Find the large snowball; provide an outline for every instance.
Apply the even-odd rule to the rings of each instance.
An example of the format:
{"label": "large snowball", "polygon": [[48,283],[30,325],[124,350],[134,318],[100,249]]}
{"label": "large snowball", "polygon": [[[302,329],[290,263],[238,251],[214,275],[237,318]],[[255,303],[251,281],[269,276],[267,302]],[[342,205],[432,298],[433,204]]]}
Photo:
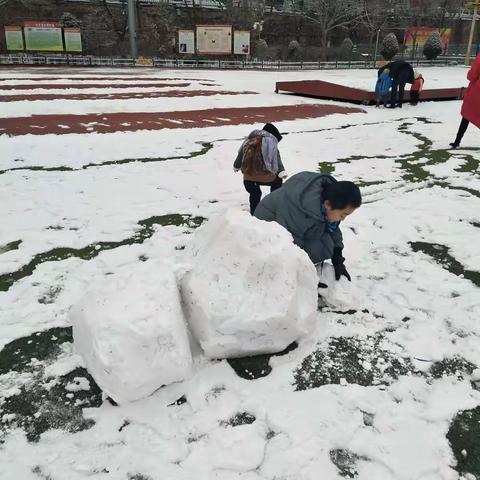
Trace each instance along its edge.
{"label": "large snowball", "polygon": [[106,277],[103,283],[87,294],[71,311],[75,347],[85,360],[88,370],[102,390],[119,404],[144,398],[163,385],[184,379],[191,366],[191,354],[175,276],[169,268],[155,263],[147,262],[131,268],[127,273],[119,273]]}
{"label": "large snowball", "polygon": [[208,358],[224,358],[281,351],[292,342],[309,333],[313,329],[317,306],[317,276],[315,268],[305,252],[293,244],[290,234],[277,223],[261,221],[240,210],[229,210],[223,215],[213,219],[196,231],[188,251],[191,268],[182,278],[181,289],[185,310],[191,328]]}

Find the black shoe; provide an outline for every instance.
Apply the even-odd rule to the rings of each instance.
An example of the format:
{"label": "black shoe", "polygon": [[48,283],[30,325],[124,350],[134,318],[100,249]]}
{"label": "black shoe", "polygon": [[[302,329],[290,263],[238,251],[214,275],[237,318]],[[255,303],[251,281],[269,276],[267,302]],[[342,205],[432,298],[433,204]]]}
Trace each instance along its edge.
{"label": "black shoe", "polygon": [[449,145],[454,149],[458,148],[460,144],[455,141],[455,142],[450,143]]}

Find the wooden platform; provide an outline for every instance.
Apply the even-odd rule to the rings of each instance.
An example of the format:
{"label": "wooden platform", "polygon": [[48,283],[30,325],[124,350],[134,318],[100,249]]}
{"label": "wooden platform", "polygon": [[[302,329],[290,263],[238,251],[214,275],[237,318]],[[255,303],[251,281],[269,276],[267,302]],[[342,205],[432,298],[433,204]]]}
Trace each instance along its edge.
{"label": "wooden platform", "polygon": [[[303,81],[276,82],[275,93],[286,92],[298,95],[307,96],[317,98],[343,101],[367,105],[376,103],[376,96],[375,92],[368,91],[357,88],[350,87],[319,80],[307,80]],[[421,100],[425,101],[456,100],[462,99],[465,88],[459,88],[437,89],[423,90],[421,94]],[[407,87],[404,98],[407,103],[410,99],[409,84]]]}

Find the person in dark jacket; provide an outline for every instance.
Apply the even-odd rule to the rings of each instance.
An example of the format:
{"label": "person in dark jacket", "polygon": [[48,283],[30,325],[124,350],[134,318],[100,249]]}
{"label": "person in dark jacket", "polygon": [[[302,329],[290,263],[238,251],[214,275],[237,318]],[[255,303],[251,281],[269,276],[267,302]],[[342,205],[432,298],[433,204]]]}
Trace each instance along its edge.
{"label": "person in dark jacket", "polygon": [[281,189],[273,192],[266,196],[259,204],[253,216],[261,220],[277,222],[290,232],[295,243],[307,253],[314,264],[320,263],[331,258],[335,271],[337,281],[343,275],[351,282],[351,278],[344,264],[343,250],[344,246],[340,223],[360,206],[362,201],[359,187],[352,182],[340,181],[329,175],[305,171],[292,176]]}
{"label": "person in dark jacket", "polygon": [[[414,74],[414,70],[411,64],[403,60],[396,60],[398,61],[391,62],[379,69],[378,74],[379,77],[387,67],[390,71],[390,75],[392,79],[392,84],[390,104],[390,108],[394,108],[397,106],[402,109],[406,82],[407,83],[413,84],[415,79]],[[398,94],[398,104],[397,101],[397,92]]]}
{"label": "person in dark jacket", "polygon": [[[252,215],[261,199],[262,193],[260,186],[270,186],[270,191],[273,192],[282,186],[283,180],[287,177],[278,148],[278,143],[282,140],[282,136],[276,127],[272,123],[267,123],[262,130],[255,130],[251,132],[247,138],[242,144],[233,165],[235,173],[242,169],[244,186],[249,194],[250,211]],[[256,140],[260,143],[255,147]]]}

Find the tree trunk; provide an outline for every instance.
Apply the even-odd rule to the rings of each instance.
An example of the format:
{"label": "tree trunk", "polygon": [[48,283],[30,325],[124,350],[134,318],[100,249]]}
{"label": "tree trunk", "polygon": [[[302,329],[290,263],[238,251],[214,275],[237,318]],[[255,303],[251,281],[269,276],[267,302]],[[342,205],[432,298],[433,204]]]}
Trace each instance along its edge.
{"label": "tree trunk", "polygon": [[321,59],[324,61],[328,60],[327,59],[327,43],[328,37],[327,32],[325,28],[323,28],[321,34],[320,38],[321,44]]}
{"label": "tree trunk", "polygon": [[369,36],[369,49],[368,49],[370,57],[373,58],[375,53],[375,48],[374,43],[376,42],[376,38],[377,32],[373,33]]}

